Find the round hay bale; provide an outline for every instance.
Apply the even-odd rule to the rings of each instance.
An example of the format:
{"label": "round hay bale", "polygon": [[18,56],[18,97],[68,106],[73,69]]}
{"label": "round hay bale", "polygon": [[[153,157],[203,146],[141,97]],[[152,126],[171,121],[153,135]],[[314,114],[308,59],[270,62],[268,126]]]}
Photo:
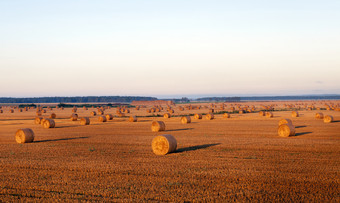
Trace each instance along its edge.
{"label": "round hay bale", "polygon": [[76,113],[77,111],[77,109],[72,109],[72,113]]}
{"label": "round hay bale", "polygon": [[121,117],[125,117],[125,114],[123,113],[118,113],[118,116]]}
{"label": "round hay bale", "polygon": [[80,118],[80,124],[83,125],[89,125],[90,123],[90,119],[87,117],[84,117]]}
{"label": "round hay bale", "polygon": [[40,123],[43,127],[44,125],[44,121],[45,123],[46,118],[42,118]]}
{"label": "round hay bale", "polygon": [[209,112],[210,113],[214,113],[214,109],[210,109]]}
{"label": "round hay bale", "polygon": [[171,135],[167,134],[163,135],[162,135],[155,137],[152,141],[152,149],[154,154],[159,155],[165,155],[172,152],[176,151],[177,147],[177,142],[175,138]]}
{"label": "round hay bale", "polygon": [[244,112],[244,110],[239,110],[239,114],[243,114]]}
{"label": "round hay bale", "polygon": [[165,123],[162,121],[153,121],[151,127],[152,132],[157,132],[166,130],[165,129]]}
{"label": "round hay bale", "polygon": [[266,117],[268,118],[272,118],[273,117],[273,113],[271,112],[266,112]]}
{"label": "round hay bale", "polygon": [[299,117],[299,113],[297,111],[293,111],[292,113],[292,117]]}
{"label": "round hay bale", "polygon": [[279,122],[279,126],[285,124],[293,125],[292,121],[290,120],[292,119],[286,119],[288,118],[284,119],[281,119]]}
{"label": "round hay bale", "polygon": [[228,113],[224,113],[223,116],[223,118],[230,118],[230,114]]}
{"label": "round hay bale", "polygon": [[259,111],[259,115],[261,116],[265,116],[265,112],[263,111]]}
{"label": "round hay bale", "polygon": [[195,114],[194,117],[194,119],[202,119],[202,114]]}
{"label": "round hay bale", "polygon": [[319,113],[321,112],[315,114],[315,118],[319,119],[323,119],[324,117],[323,113]]}
{"label": "round hay bale", "polygon": [[283,124],[279,126],[278,131],[278,135],[282,137],[287,137],[296,135],[295,134],[295,127],[293,125],[287,124]]}
{"label": "round hay bale", "polygon": [[124,113],[127,113],[125,114],[130,113],[130,110],[129,109],[125,109]]}
{"label": "round hay bale", "polygon": [[77,121],[78,118],[78,114],[73,113],[70,117],[70,120],[73,121]]}
{"label": "round hay bale", "polygon": [[325,115],[324,118],[324,123],[329,123],[333,122],[333,117],[329,115]]}
{"label": "round hay bale", "polygon": [[43,108],[42,113],[46,113],[46,110],[44,109]]}
{"label": "round hay bale", "polygon": [[181,119],[181,123],[184,124],[191,123],[191,119],[190,116],[182,116]]}
{"label": "round hay bale", "polygon": [[92,111],[91,114],[91,116],[96,116],[98,114],[94,111]]}
{"label": "round hay bale", "polygon": [[54,119],[56,118],[56,114],[55,113],[51,113],[49,117],[49,118]]}
{"label": "round hay bale", "polygon": [[37,111],[36,114],[37,116],[41,116],[42,114],[42,112],[41,111]]}
{"label": "round hay bale", "polygon": [[175,110],[171,109],[167,111],[170,113],[170,114],[175,112],[173,111]]}
{"label": "round hay bale", "polygon": [[106,114],[106,119],[108,120],[112,120],[113,119],[113,115],[111,114]]}
{"label": "round hay bale", "polygon": [[3,113],[3,110],[0,110],[0,113]]}
{"label": "round hay bale", "polygon": [[162,116],[165,118],[170,118],[171,116],[171,114],[170,113],[166,113]]}
{"label": "round hay bale", "polygon": [[130,116],[129,118],[129,122],[137,122],[137,117],[135,116]]}
{"label": "round hay bale", "polygon": [[104,116],[99,116],[98,119],[99,122],[106,122],[107,120],[108,119]]}
{"label": "round hay bale", "polygon": [[20,129],[16,132],[15,137],[17,143],[28,143],[33,142],[34,138],[34,133],[32,129],[28,128],[22,128],[24,129]]}
{"label": "round hay bale", "polygon": [[37,124],[41,124],[41,119],[42,121],[43,117],[36,117],[34,123]]}
{"label": "round hay bale", "polygon": [[100,110],[98,110],[98,115],[104,115],[104,111]]}
{"label": "round hay bale", "polygon": [[206,113],[206,118],[207,120],[211,120],[214,119],[214,114],[210,113],[208,113],[207,115]]}
{"label": "round hay bale", "polygon": [[55,121],[52,119],[45,119],[45,121],[43,123],[43,127],[46,128],[54,128],[55,126]]}

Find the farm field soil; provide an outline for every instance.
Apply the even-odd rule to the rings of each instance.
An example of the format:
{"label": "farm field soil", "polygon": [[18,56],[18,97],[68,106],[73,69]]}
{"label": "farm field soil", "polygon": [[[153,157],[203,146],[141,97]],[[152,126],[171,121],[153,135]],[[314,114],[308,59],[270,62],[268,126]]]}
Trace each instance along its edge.
{"label": "farm field soil", "polygon": [[[4,113],[0,114],[0,202],[23,201],[99,201],[132,202],[144,201],[157,202],[211,201],[220,202],[232,201],[251,202],[277,201],[292,202],[340,202],[339,176],[340,164],[340,111],[315,110],[311,111],[300,110],[300,117],[292,118],[291,111],[274,111],[274,118],[268,118],[257,113],[231,114],[231,118],[223,118],[223,114],[216,114],[214,120],[196,120],[192,117],[191,124],[181,124],[180,117],[172,117],[168,119],[161,117],[148,117],[144,108],[139,111],[132,109],[128,115],[138,115],[138,122],[128,122],[128,117],[118,118],[102,123],[98,121],[98,116],[90,116],[90,112],[95,110],[78,108],[78,115],[91,117],[91,125],[81,126],[79,121],[72,121],[68,118],[71,114],[71,109],[57,109],[49,110],[44,114],[45,118],[52,112],[56,113],[56,128],[45,129],[40,125],[34,124],[35,110],[9,113],[8,108],[4,108]],[[152,153],[151,142],[154,137],[163,134],[171,134],[177,139],[177,152],[162,156],[158,156]],[[278,121],[283,118],[290,118],[296,128],[296,136],[284,138],[277,135]],[[16,144],[14,135],[19,128],[31,128],[35,134],[34,143]],[[151,132],[151,124],[155,120],[164,121],[167,129],[162,132]],[[322,112],[326,115],[332,115],[335,120],[331,123],[324,123],[322,119],[314,119],[315,112]],[[181,113],[208,113],[207,108],[198,110],[186,110]],[[104,112],[115,114],[116,110],[112,108]]]}

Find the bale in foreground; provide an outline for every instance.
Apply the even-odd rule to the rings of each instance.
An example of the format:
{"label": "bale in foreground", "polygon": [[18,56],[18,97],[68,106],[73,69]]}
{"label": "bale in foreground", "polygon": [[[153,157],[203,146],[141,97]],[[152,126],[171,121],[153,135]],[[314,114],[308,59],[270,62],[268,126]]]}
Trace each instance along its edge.
{"label": "bale in foreground", "polygon": [[278,131],[278,135],[282,137],[296,136],[295,135],[295,127],[293,125],[287,124],[283,124],[279,126]]}
{"label": "bale in foreground", "polygon": [[34,133],[32,129],[28,128],[22,128],[24,129],[20,129],[17,131],[15,136],[17,144],[18,143],[28,143],[33,142],[34,138]]}
{"label": "bale in foreground", "polygon": [[153,139],[152,142],[152,148],[153,152],[157,155],[165,155],[169,153],[174,152],[177,148],[177,142],[175,138],[171,135],[167,134],[159,136],[158,136]]}

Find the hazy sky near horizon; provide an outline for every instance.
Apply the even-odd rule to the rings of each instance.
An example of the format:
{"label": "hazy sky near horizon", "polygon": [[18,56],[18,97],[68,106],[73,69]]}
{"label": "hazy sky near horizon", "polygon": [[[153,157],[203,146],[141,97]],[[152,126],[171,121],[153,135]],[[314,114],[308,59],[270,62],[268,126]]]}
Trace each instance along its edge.
{"label": "hazy sky near horizon", "polygon": [[51,1],[35,0],[0,0],[0,97],[75,96],[85,96],[128,95],[165,97],[171,95],[285,95],[308,94],[340,94],[340,0],[287,0],[283,1],[267,0],[204,0],[126,0],[122,1],[114,0],[66,0]]}

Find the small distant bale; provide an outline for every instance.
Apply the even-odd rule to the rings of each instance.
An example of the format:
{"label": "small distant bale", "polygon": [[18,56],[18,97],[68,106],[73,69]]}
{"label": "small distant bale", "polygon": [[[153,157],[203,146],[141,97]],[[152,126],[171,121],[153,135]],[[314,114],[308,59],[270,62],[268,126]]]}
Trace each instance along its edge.
{"label": "small distant bale", "polygon": [[317,119],[323,119],[324,117],[323,113],[319,113],[321,112],[317,113],[316,112],[315,117]]}
{"label": "small distant bale", "polygon": [[118,115],[117,113],[118,117],[125,117],[125,114],[123,113],[118,113]]}
{"label": "small distant bale", "polygon": [[42,121],[43,117],[36,117],[34,121],[35,124],[41,124],[41,119]]}
{"label": "small distant bale", "polygon": [[265,116],[265,112],[263,111],[259,111],[259,115],[261,116]]}
{"label": "small distant bale", "polygon": [[34,137],[34,133],[32,129],[28,128],[22,128],[24,129],[20,129],[16,132],[15,137],[17,143],[28,143],[33,142],[35,135]]}
{"label": "small distant bale", "polygon": [[223,118],[230,118],[230,114],[228,113],[224,113],[223,116]]}
{"label": "small distant bale", "polygon": [[194,119],[202,119],[202,114],[195,114],[194,117]]}
{"label": "small distant bale", "polygon": [[182,116],[181,118],[181,122],[182,124],[186,124],[191,123],[191,119],[190,116]]}
{"label": "small distant bale", "polygon": [[74,113],[72,115],[71,113],[70,120],[73,121],[77,121],[78,117],[78,114]]}
{"label": "small distant bale", "polygon": [[106,116],[99,116],[98,119],[99,122],[106,122],[107,120]]}
{"label": "small distant bale", "polygon": [[214,109],[210,109],[209,112],[210,113],[214,113]]}
{"label": "small distant bale", "polygon": [[295,127],[293,125],[289,124],[283,124],[279,126],[278,131],[278,135],[282,137],[296,136],[295,135]]}
{"label": "small distant bale", "polygon": [[102,110],[98,110],[98,115],[104,115],[104,111]]}
{"label": "small distant bale", "polygon": [[165,135],[161,135],[156,137],[152,140],[152,150],[154,154],[159,155],[165,155],[176,151],[177,147],[177,141],[172,135],[166,134]]}
{"label": "small distant bale", "polygon": [[239,110],[239,114],[242,114],[246,111],[243,110]]}
{"label": "small distant bale", "polygon": [[113,115],[111,114],[106,114],[106,119],[108,120],[112,120],[113,119]]}
{"label": "small distant bale", "polygon": [[170,113],[166,113],[162,116],[165,118],[170,118],[171,116],[171,114]]}
{"label": "small distant bale", "polygon": [[91,116],[96,116],[98,114],[94,111],[92,111],[91,114]]}
{"label": "small distant bale", "polygon": [[329,123],[333,122],[333,117],[329,115],[325,115],[324,118],[324,123]]}
{"label": "small distant bale", "polygon": [[206,113],[206,118],[207,120],[211,120],[214,119],[214,114],[212,113],[208,113],[207,115]]}
{"label": "small distant bale", "polygon": [[52,119],[45,119],[45,121],[43,123],[43,127],[46,128],[54,128],[55,126],[55,121]]}
{"label": "small distant bale", "polygon": [[73,110],[72,108],[72,113],[76,113],[77,111],[77,109],[75,107]]}
{"label": "small distant bale", "polygon": [[293,111],[291,115],[293,116],[291,117],[299,117],[299,113],[297,111]]}
{"label": "small distant bale", "polygon": [[165,123],[162,121],[153,121],[151,127],[152,132],[157,132],[166,130],[165,129]]}
{"label": "small distant bale", "polygon": [[137,122],[137,117],[135,116],[130,116],[129,118],[129,122]]}
{"label": "small distant bale", "polygon": [[268,118],[272,118],[273,117],[273,113],[271,112],[266,112],[266,117]]}
{"label": "small distant bale", "polygon": [[87,117],[84,117],[80,118],[80,124],[83,125],[89,125],[90,123],[90,119]]}
{"label": "small distant bale", "polygon": [[170,113],[174,113],[174,110],[173,109],[169,109],[168,112]]}
{"label": "small distant bale", "polygon": [[49,118],[54,119],[56,118],[56,114],[55,113],[51,113]]}
{"label": "small distant bale", "polygon": [[292,120],[287,118],[285,119],[281,119],[279,122],[279,126],[285,124],[293,125],[292,121],[290,121]]}
{"label": "small distant bale", "polygon": [[41,116],[42,114],[42,112],[41,111],[37,111],[36,114],[37,116]]}
{"label": "small distant bale", "polygon": [[0,110],[0,113],[3,113],[3,110]]}
{"label": "small distant bale", "polygon": [[127,113],[125,114],[130,113],[130,110],[129,109],[125,109],[124,113]]}

